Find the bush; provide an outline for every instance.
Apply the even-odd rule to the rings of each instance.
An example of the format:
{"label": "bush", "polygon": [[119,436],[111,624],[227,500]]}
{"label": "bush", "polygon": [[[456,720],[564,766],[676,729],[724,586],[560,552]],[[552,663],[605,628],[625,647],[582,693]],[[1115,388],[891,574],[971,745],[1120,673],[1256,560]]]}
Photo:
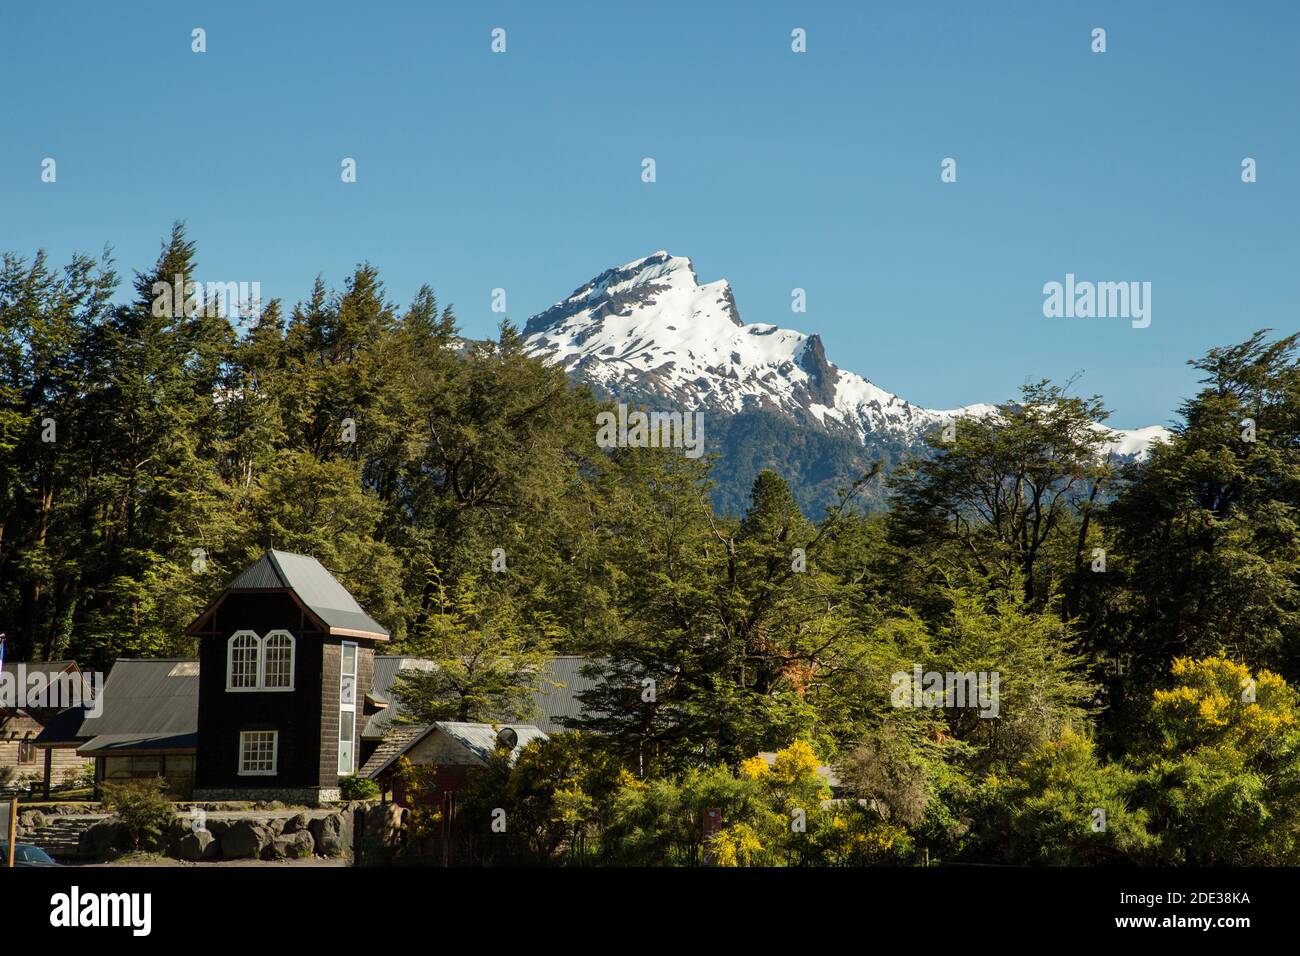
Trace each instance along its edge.
{"label": "bush", "polygon": [[150,779],[139,779],[120,784],[106,784],[103,789],[104,797],[103,802],[126,828],[134,849],[147,849],[158,842],[166,830],[178,818],[169,796],[167,783],[161,776]]}
{"label": "bush", "polygon": [[380,789],[377,783],[371,779],[352,775],[340,777],[340,794],[342,799],[350,801],[355,800],[368,800],[378,798],[380,794]]}

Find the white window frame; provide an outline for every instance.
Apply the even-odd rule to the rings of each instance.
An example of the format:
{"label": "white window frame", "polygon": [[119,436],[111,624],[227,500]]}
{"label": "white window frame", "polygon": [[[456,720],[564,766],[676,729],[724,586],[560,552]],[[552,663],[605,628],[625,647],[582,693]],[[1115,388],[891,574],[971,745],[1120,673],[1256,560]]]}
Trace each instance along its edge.
{"label": "white window frame", "polygon": [[[339,777],[356,773],[356,748],[357,728],[356,723],[359,662],[359,647],[357,643],[344,641],[340,646],[340,689],[339,708],[340,712],[338,742],[336,750],[336,767]],[[350,759],[349,766],[345,770],[342,760],[344,739],[342,735],[343,723],[343,713],[352,713],[352,736],[347,742],[351,745],[349,749]],[[345,703],[343,697],[344,678],[351,677],[353,690],[351,703]],[[348,647],[352,648],[353,664],[350,675],[344,668],[345,653]]]}
{"label": "white window frame", "polygon": [[[296,650],[296,641],[294,637],[289,631],[282,629],[275,629],[267,633],[261,640],[258,672],[260,689],[269,692],[286,692],[294,690],[295,680]],[[269,657],[268,653],[270,641],[274,637],[286,637],[289,642],[289,682],[287,686],[269,686],[266,682],[266,670]]]}
{"label": "white window frame", "polygon": [[[254,631],[245,629],[234,632],[228,640],[227,651],[226,688],[227,692],[255,692],[259,690],[262,682],[262,640]],[[233,665],[235,642],[242,637],[252,637],[254,641],[254,686],[236,686],[233,682],[234,671]]]}
{"label": "white window frame", "polygon": [[[290,631],[282,629],[271,630],[264,638],[250,629],[242,629],[233,633],[227,643],[226,692],[292,692],[295,688],[296,648],[296,640]],[[266,641],[273,636],[286,636],[290,642],[290,682],[288,687],[270,687],[266,685]],[[236,640],[242,637],[252,637],[255,643],[255,682],[253,686],[234,686],[233,681],[233,660]]]}
{"label": "white window frame", "polygon": [[[242,776],[274,776],[278,771],[278,730],[249,730],[240,732],[237,775]],[[245,769],[246,745],[246,739],[253,735],[267,735],[271,735],[271,765],[270,769],[251,770]]]}

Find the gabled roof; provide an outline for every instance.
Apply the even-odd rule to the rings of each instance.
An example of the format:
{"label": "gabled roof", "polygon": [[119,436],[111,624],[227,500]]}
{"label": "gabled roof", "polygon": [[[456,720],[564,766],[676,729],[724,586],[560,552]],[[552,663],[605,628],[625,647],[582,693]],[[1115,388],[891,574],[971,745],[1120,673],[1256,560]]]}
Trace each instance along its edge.
{"label": "gabled roof", "polygon": [[255,562],[238,575],[211,606],[190,625],[186,633],[196,633],[229,593],[263,590],[289,592],[318,621],[324,630],[333,635],[364,637],[379,640],[388,640],[389,632],[365,612],[353,597],[323,565],[314,557],[269,549]]}
{"label": "gabled roof", "polygon": [[445,733],[480,758],[485,761],[493,754],[497,745],[498,735],[502,730],[511,729],[516,732],[518,740],[510,755],[510,759],[512,763],[526,746],[536,740],[545,740],[550,738],[533,724],[498,724],[439,721],[434,725],[437,729]]}
{"label": "gabled roof", "polygon": [[70,660],[39,662],[31,662],[6,660],[0,670],[5,673],[9,673],[16,679],[19,666],[24,667],[27,674],[42,673],[49,679],[66,672],[78,673],[79,669],[75,661]]}
{"label": "gabled roof", "polygon": [[358,775],[364,778],[373,779],[403,754],[416,741],[424,736],[430,729],[428,725],[406,725],[392,728],[388,731],[382,742],[372,754],[360,770]]}
{"label": "gabled roof", "polygon": [[440,721],[428,726],[406,726],[393,728],[380,746],[360,771],[361,776],[372,779],[377,778],[403,755],[432,733],[439,732],[448,736],[484,764],[495,750],[499,732],[508,728],[515,732],[518,740],[509,757],[512,764],[523,749],[534,741],[550,739],[536,725],[514,723],[498,724]]}
{"label": "gabled roof", "polygon": [[17,693],[20,676],[25,680],[36,674],[43,675],[45,685],[52,690],[56,680],[62,679],[79,678],[80,672],[77,664],[71,660],[36,662],[6,660],[0,668],[0,675],[7,675],[8,680],[0,683],[0,714],[22,712],[43,722],[47,717],[51,717],[58,708],[57,703],[49,707],[30,707],[16,708],[8,705],[14,701],[6,701],[4,694],[5,688]]}
{"label": "gabled roof", "polygon": [[199,672],[197,662],[191,659],[119,659],[112,668],[102,690],[99,702],[102,711],[99,717],[86,717],[77,732],[77,737],[88,742],[78,748],[79,752],[127,749],[156,751],[194,749],[198,721]]}

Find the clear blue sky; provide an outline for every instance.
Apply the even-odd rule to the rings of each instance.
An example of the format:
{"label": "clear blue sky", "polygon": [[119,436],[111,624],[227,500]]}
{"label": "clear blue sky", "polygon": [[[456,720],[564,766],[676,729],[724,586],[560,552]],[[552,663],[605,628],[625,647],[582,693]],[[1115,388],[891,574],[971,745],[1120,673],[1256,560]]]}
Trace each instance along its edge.
{"label": "clear blue sky", "polygon": [[[1009,397],[1027,379],[1085,373],[1080,390],[1105,394],[1120,427],[1165,422],[1195,382],[1184,360],[1264,326],[1300,330],[1300,74],[1298,2],[805,3],[313,2],[6,3],[0,9],[0,83],[7,94],[0,134],[0,249],[67,255],[113,245],[122,272],[150,264],[173,219],[185,219],[200,251],[201,280],[262,282],[263,297],[297,301],[318,273],[337,285],[359,260],[373,261],[400,303],[427,280],[472,336],[492,330],[491,289],[507,289],[510,317],[520,323],[603,269],[663,248],[693,258],[700,280],[731,279],[743,319],[821,332],[832,361],[931,408]],[[1084,279],[1152,281],[1152,325],[1142,331],[1123,321],[1044,319],[1041,286],[1070,272]],[[790,313],[790,289],[807,289],[808,313]],[[358,183],[340,183],[341,158],[357,159]],[[940,183],[939,162],[957,158],[958,183]],[[808,30],[808,53],[790,52],[791,28]],[[58,183],[39,182],[43,157],[58,160]],[[207,29],[208,53],[190,52],[190,30]],[[1242,184],[1240,161],[1255,157],[1260,181]],[[507,29],[507,53],[489,52],[492,28]],[[1089,32],[1105,27],[1109,51],[1091,53]],[[642,184],[640,161],[655,157],[659,181]]]}

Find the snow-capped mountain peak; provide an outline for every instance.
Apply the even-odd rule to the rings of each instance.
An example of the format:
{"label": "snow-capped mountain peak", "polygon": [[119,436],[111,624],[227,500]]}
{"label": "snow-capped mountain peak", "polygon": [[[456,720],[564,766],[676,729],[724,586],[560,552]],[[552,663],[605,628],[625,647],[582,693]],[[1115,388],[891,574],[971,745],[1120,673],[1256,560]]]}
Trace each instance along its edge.
{"label": "snow-capped mountain peak", "polygon": [[[733,414],[760,409],[780,411],[814,428],[851,436],[864,444],[872,436],[914,441],[923,431],[954,418],[991,412],[995,406],[980,403],[946,411],[922,408],[827,360],[820,336],[767,324],[742,322],[731,287],[725,279],[700,285],[690,259],[661,251],[605,271],[526,323],[524,334],[527,349],[563,366],[568,373],[612,395],[657,396],[667,409],[704,410]],[[1157,428],[1116,433],[1116,451],[1138,456],[1165,431]]]}

